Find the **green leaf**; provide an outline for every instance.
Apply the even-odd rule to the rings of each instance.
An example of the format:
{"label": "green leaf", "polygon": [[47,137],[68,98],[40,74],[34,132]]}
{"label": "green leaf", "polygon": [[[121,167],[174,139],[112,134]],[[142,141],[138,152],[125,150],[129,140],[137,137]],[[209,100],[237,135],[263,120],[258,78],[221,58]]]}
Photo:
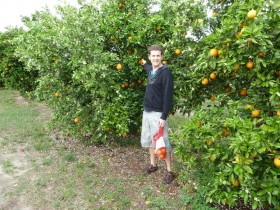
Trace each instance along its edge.
{"label": "green leaf", "polygon": [[255,200],[254,200],[252,205],[252,209],[256,209],[258,206],[258,202]]}

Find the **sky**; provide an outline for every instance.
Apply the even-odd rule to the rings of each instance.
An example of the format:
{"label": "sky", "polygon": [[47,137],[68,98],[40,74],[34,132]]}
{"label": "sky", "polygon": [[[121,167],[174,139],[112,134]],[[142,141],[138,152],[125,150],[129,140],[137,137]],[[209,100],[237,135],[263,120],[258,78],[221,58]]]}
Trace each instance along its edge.
{"label": "sky", "polygon": [[3,32],[7,29],[4,28],[11,26],[14,27],[18,26],[19,27],[24,26],[22,22],[21,21],[21,17],[24,16],[32,16],[30,15],[36,12],[34,11],[40,11],[47,7],[52,11],[55,12],[55,5],[64,4],[65,1],[68,4],[76,6],[78,5],[77,0],[0,0],[0,31]]}

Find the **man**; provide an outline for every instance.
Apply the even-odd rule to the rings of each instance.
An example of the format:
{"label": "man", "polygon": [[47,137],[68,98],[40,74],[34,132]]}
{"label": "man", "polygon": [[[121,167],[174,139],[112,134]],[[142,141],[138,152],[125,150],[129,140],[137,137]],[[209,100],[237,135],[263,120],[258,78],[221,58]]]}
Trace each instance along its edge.
{"label": "man", "polygon": [[167,173],[163,180],[163,184],[170,184],[174,179],[176,175],[172,172],[171,163],[171,146],[168,137],[168,125],[167,120],[168,114],[171,108],[173,97],[173,77],[171,72],[167,65],[162,65],[163,52],[163,48],[158,45],[151,45],[148,50],[148,57],[152,65],[147,64],[145,60],[143,60],[143,66],[146,71],[148,75],[147,87],[146,88],[144,100],[144,108],[142,124],[141,141],[141,145],[145,148],[149,148],[150,158],[150,164],[146,171],[148,175],[158,170],[158,165],[157,167],[154,151],[152,144],[153,135],[158,132],[160,126],[164,128],[164,139],[166,147],[166,156],[165,160],[167,171]]}

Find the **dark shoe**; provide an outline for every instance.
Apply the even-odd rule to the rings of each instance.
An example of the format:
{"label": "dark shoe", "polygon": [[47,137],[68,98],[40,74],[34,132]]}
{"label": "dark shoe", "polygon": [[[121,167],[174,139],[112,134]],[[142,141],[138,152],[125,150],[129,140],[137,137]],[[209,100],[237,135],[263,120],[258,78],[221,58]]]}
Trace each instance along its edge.
{"label": "dark shoe", "polygon": [[149,166],[146,171],[147,174],[149,174],[158,170],[158,166],[149,165]]}
{"label": "dark shoe", "polygon": [[166,184],[170,184],[175,178],[175,175],[172,171],[168,171],[163,180],[163,184],[168,185]]}

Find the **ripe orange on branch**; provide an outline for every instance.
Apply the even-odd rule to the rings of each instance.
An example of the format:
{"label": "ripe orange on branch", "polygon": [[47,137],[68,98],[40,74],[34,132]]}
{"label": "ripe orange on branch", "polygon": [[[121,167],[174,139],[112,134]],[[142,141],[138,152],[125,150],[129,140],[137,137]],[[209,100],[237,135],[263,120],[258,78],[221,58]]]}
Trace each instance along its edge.
{"label": "ripe orange on branch", "polygon": [[242,89],[240,92],[241,97],[242,96],[246,96],[247,94],[247,90],[246,89]]}
{"label": "ripe orange on branch", "polygon": [[264,53],[262,52],[260,52],[256,55],[261,58],[264,57]]}
{"label": "ripe orange on branch", "polygon": [[230,92],[230,87],[226,87],[228,88],[225,88],[225,92],[228,92],[226,93]]}
{"label": "ripe orange on branch", "polygon": [[210,98],[211,101],[215,101],[216,97],[212,95]]}
{"label": "ripe orange on branch", "polygon": [[216,48],[212,48],[210,51],[210,56],[215,57],[217,57],[219,52],[218,51]]}
{"label": "ripe orange on branch", "polygon": [[233,179],[231,182],[231,183],[234,187],[238,187],[240,184],[238,180]]}
{"label": "ripe orange on branch", "polygon": [[254,67],[254,63],[252,61],[248,61],[246,64],[246,68],[251,69]]}
{"label": "ripe orange on branch", "polygon": [[117,70],[120,71],[122,70],[122,65],[121,64],[117,64],[116,67]]}
{"label": "ripe orange on branch", "polygon": [[214,80],[215,78],[216,80],[217,75],[215,73],[211,73],[210,76],[210,78]]}
{"label": "ripe orange on branch", "polygon": [[247,17],[250,19],[254,19],[257,15],[257,14],[256,10],[253,9],[251,10],[247,13]]}
{"label": "ripe orange on branch", "polygon": [[256,109],[252,111],[252,116],[254,117],[258,117],[260,114],[260,110]]}
{"label": "ripe orange on branch", "polygon": [[237,71],[239,69],[240,65],[239,64],[235,64],[233,69],[235,70],[233,71]]}
{"label": "ripe orange on branch", "polygon": [[202,84],[204,85],[208,85],[209,83],[209,82],[208,78],[204,78],[203,80],[202,78]]}
{"label": "ripe orange on branch", "polygon": [[178,56],[182,53],[180,49],[176,49],[175,52],[176,55]]}
{"label": "ripe orange on branch", "polygon": [[280,168],[280,159],[277,157],[275,157],[274,160],[274,165],[278,168]]}

